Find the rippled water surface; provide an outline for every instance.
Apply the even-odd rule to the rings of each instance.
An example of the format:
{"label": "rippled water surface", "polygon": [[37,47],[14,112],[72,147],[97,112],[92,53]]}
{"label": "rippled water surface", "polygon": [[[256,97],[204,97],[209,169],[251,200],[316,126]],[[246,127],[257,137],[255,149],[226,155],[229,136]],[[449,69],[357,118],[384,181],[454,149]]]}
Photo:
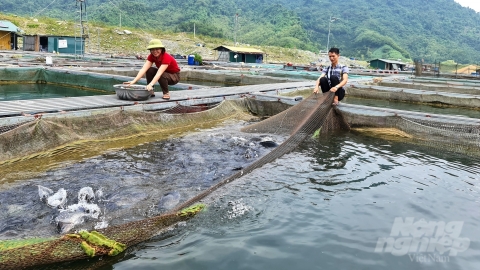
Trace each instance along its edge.
{"label": "rippled water surface", "polygon": [[[477,269],[480,264],[479,228],[480,224],[478,208],[479,199],[480,169],[478,161],[464,156],[398,142],[394,143],[348,133],[341,133],[317,140],[307,140],[295,152],[288,154],[215,192],[207,200],[208,210],[163,236],[149,241],[128,252],[124,257],[71,265],[58,265],[59,268],[86,267],[96,263],[104,264],[102,269],[358,269]],[[239,133],[237,124],[228,126],[201,132],[176,139],[148,144],[103,155],[59,170],[48,172],[40,177],[4,188],[0,208],[3,212],[0,222],[3,237],[28,234],[34,227],[45,234],[54,233],[51,224],[35,224],[49,218],[55,213],[43,206],[33,194],[37,183],[54,189],[64,187],[74,194],[81,186],[90,185],[95,189],[102,188],[107,199],[102,205],[111,225],[147,216],[155,211],[155,205],[164,192],[179,190],[183,200],[218,181],[225,176],[271,150],[255,144],[262,135]],[[409,253],[398,257],[385,250],[374,252],[379,238],[389,238],[396,218],[409,218],[431,222],[460,222],[459,237],[470,241],[469,246],[455,256],[440,252]],[[278,143],[285,138],[273,137]],[[24,219],[23,223],[14,221]]]}

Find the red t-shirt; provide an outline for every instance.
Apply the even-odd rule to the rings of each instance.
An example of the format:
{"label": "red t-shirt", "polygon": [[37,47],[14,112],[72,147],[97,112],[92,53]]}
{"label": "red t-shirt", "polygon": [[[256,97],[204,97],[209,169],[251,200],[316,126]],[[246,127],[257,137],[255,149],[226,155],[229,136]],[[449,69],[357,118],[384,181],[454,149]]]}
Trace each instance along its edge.
{"label": "red t-shirt", "polygon": [[158,68],[163,64],[169,65],[168,66],[165,72],[170,73],[176,73],[180,72],[180,69],[176,61],[172,56],[167,53],[163,53],[165,54],[160,54],[158,58],[156,58],[151,54],[148,55],[147,60],[153,63],[155,63],[156,67]]}

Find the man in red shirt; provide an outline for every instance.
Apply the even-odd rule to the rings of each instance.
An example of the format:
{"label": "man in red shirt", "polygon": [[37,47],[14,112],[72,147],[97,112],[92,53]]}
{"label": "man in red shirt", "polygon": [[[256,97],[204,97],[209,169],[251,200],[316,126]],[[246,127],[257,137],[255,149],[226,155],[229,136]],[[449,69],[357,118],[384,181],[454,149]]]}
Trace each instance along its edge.
{"label": "man in red shirt", "polygon": [[[170,96],[168,86],[177,84],[180,80],[180,69],[174,57],[167,53],[162,43],[159,39],[151,39],[147,48],[150,52],[145,63],[133,81],[123,82],[130,85],[134,84],[146,74],[147,85],[146,89],[152,93],[151,96],[154,97],[154,87],[155,83],[159,82],[163,93],[163,99],[170,100]],[[155,62],[156,67],[152,67]]]}

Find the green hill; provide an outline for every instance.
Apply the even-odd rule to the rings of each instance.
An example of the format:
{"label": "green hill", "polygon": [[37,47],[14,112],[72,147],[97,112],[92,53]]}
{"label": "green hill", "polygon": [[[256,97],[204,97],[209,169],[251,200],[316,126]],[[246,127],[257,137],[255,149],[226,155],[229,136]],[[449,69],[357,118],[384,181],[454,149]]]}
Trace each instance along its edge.
{"label": "green hill", "polygon": [[[480,63],[480,14],[470,9],[462,7],[453,0],[345,0],[338,3],[324,0],[245,0],[241,1],[227,0],[149,0],[126,1],[120,0],[89,0],[87,7],[88,21],[118,26],[135,28],[141,31],[193,32],[195,27],[196,34],[229,40],[232,44],[235,39],[242,44],[285,47],[313,51],[326,50],[330,16],[337,19],[330,23],[330,46],[339,46],[343,55],[367,60],[372,58],[411,59],[418,58],[430,62],[454,59],[458,63]],[[20,2],[13,0],[2,0],[0,7],[2,12],[34,17],[47,16],[61,20],[73,20],[78,8],[76,0],[59,0],[49,3],[38,0],[27,0]]]}

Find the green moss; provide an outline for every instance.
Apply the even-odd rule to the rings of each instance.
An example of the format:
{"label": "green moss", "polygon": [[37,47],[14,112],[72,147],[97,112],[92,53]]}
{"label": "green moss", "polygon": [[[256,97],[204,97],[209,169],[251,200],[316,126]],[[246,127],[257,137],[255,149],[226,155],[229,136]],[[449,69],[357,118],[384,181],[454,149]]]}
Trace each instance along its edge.
{"label": "green moss", "polygon": [[313,135],[312,138],[316,139],[317,137],[318,139],[321,131],[321,128],[320,128],[316,130]]}
{"label": "green moss", "polygon": [[95,248],[91,247],[87,242],[83,241],[82,240],[81,246],[84,251],[85,252],[87,256],[92,257],[96,256],[95,255]]}
{"label": "green moss", "polygon": [[109,252],[108,255],[111,256],[115,256],[119,254],[125,250],[127,245],[116,242],[116,243]]}
{"label": "green moss", "polygon": [[178,215],[183,216],[195,215],[196,214],[201,211],[205,208],[205,204],[196,204],[194,205],[189,207],[181,210],[182,211],[179,211]]}
{"label": "green moss", "polygon": [[121,243],[116,242],[115,240],[109,239],[105,236],[100,233],[95,231],[90,232],[84,231],[79,232],[79,234],[84,240],[90,244],[111,248],[110,252],[109,253],[110,256],[114,256],[122,252],[126,249],[126,245]]}

